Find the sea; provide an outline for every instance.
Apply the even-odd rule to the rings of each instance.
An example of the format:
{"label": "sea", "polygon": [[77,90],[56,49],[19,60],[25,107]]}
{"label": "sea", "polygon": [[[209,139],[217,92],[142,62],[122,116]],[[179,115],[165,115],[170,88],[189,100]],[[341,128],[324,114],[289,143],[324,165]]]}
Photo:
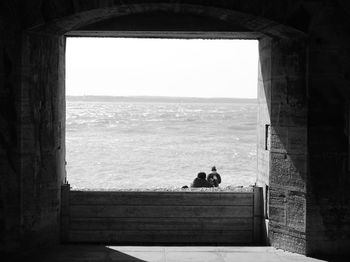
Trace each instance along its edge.
{"label": "sea", "polygon": [[199,172],[210,173],[211,167],[215,165],[222,179],[221,188],[247,186],[255,184],[257,160],[256,154],[257,142],[256,126],[257,122],[257,101],[252,99],[229,99],[154,97],[120,97],[68,96],[66,102],[66,167],[68,183],[75,189],[119,189],[124,190],[163,189],[175,189],[190,185]]}

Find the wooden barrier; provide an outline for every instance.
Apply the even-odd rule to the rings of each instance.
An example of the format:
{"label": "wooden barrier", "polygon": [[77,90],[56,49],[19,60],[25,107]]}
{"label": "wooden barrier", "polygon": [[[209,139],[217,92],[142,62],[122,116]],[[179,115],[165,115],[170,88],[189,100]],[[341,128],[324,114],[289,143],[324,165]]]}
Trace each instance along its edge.
{"label": "wooden barrier", "polygon": [[249,245],[259,244],[262,215],[260,211],[262,207],[260,190],[256,189],[252,192],[129,192],[89,191],[71,191],[64,189],[62,195],[62,240],[66,242],[80,242],[126,244],[201,244]]}

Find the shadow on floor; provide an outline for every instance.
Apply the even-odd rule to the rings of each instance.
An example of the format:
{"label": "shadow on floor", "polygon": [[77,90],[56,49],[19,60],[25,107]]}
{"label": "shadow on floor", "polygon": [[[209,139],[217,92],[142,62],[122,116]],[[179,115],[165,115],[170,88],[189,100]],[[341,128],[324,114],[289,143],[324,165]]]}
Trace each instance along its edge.
{"label": "shadow on floor", "polygon": [[14,256],[12,255],[11,257],[7,256],[3,261],[1,258],[1,261],[8,262],[31,261],[36,262],[100,262],[118,261],[139,262],[144,262],[149,260],[144,260],[117,250],[112,249],[108,247],[101,245],[66,245],[62,246],[59,246],[55,248],[42,250],[42,251],[33,253],[29,253],[24,255]]}

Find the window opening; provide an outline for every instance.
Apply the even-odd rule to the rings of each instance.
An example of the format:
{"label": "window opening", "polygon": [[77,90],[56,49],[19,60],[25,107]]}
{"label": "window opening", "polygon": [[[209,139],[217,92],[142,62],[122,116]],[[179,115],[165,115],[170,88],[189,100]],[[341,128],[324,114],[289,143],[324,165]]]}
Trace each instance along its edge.
{"label": "window opening", "polygon": [[185,185],[189,186],[200,170],[210,174],[211,167],[215,165],[222,178],[221,187],[254,185],[256,174],[256,134],[258,41],[254,40],[153,39],[127,38],[80,38],[68,37],[66,53],[66,145],[67,177],[73,188],[108,189],[133,189],[180,188]]}

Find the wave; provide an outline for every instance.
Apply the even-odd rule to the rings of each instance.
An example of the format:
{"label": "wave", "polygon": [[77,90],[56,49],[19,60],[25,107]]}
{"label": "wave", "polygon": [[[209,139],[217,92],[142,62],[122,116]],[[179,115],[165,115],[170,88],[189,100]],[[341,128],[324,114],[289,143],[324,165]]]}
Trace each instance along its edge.
{"label": "wave", "polygon": [[151,103],[83,102],[71,101],[67,107],[66,133],[67,163],[68,177],[71,183],[84,187],[102,187],[113,186],[117,188],[157,186],[182,186],[191,182],[200,170],[208,171],[212,165],[219,166],[225,184],[233,184],[255,179],[256,153],[256,106],[247,104],[214,103]]}

